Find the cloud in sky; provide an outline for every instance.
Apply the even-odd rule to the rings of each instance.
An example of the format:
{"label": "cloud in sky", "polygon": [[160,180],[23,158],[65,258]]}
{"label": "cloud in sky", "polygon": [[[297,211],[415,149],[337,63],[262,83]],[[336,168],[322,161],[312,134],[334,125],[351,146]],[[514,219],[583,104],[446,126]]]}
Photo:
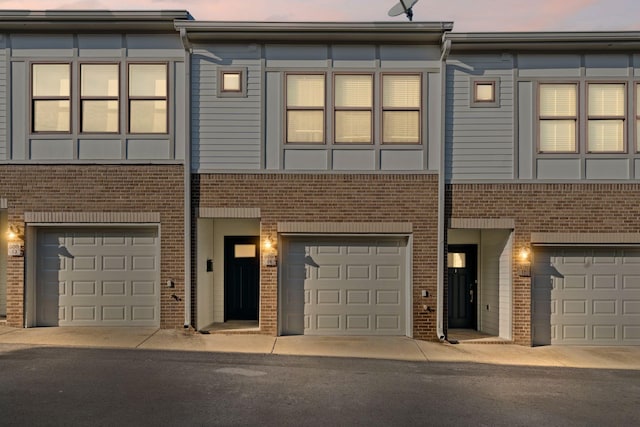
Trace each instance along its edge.
{"label": "cloud in sky", "polygon": [[[640,29],[640,2],[636,0],[539,0],[535,2],[528,2],[509,0],[449,0],[445,2],[438,0],[421,0],[414,8],[414,20],[419,21],[454,21],[455,31],[516,31]],[[188,2],[173,0],[0,0],[0,9],[30,9],[34,10],[53,9],[165,10],[188,10],[197,20],[232,21],[391,21],[402,22],[407,20],[402,16],[391,18],[387,16],[387,10],[399,0],[193,0]]]}

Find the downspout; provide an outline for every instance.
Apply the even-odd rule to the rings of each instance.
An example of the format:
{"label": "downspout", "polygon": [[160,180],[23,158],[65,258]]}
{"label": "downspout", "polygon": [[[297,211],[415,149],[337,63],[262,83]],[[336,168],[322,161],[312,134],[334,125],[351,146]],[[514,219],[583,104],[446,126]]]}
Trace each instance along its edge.
{"label": "downspout", "polygon": [[180,36],[185,52],[185,84],[184,88],[185,98],[184,118],[185,122],[185,133],[184,176],[184,272],[184,328],[187,329],[191,326],[191,273],[192,275],[191,266],[191,227],[192,223],[191,218],[191,77],[191,61],[192,47],[185,28],[180,28]]}
{"label": "downspout", "polygon": [[451,40],[446,40],[446,32],[442,38],[442,51],[440,59],[441,75],[441,138],[438,189],[438,231],[437,238],[438,242],[437,259],[437,309],[436,330],[439,341],[444,341],[446,337],[443,326],[444,276],[445,221],[445,185],[446,173],[445,169],[446,143],[446,96],[447,92],[446,61],[451,49]]}

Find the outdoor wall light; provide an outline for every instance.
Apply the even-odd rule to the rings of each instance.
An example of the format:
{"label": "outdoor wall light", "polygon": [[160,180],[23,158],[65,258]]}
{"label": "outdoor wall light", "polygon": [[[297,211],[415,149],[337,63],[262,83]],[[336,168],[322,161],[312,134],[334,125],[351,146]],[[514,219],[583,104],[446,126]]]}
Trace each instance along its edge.
{"label": "outdoor wall light", "polygon": [[7,233],[6,231],[7,240],[7,244],[8,256],[16,257],[20,257],[24,255],[24,236],[19,227],[13,224],[10,224]]}
{"label": "outdoor wall light", "polygon": [[264,245],[263,256],[263,265],[267,267],[275,267],[277,264],[277,252],[275,243],[270,235],[264,240],[263,247]]}
{"label": "outdoor wall light", "polygon": [[519,277],[531,277],[531,264],[530,259],[531,255],[531,251],[529,247],[523,247],[520,251],[519,255],[520,261],[517,267]]}

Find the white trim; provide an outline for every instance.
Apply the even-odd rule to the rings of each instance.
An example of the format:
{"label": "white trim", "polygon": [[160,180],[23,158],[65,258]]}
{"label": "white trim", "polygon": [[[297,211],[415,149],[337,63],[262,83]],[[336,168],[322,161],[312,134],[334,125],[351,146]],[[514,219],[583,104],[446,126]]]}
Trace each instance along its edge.
{"label": "white trim", "polygon": [[200,207],[198,213],[198,217],[201,218],[230,219],[259,219],[261,216],[261,212],[260,208],[222,208]]}
{"label": "white trim", "polygon": [[102,223],[160,223],[160,213],[154,212],[24,212],[24,219],[25,223],[60,223],[64,224],[69,223],[87,223],[91,224]]}
{"label": "white trim", "polygon": [[401,234],[408,234],[413,232],[413,228],[412,223],[383,223],[337,222],[277,222],[277,233],[309,233],[313,234],[317,233],[360,234],[382,233]]}
{"label": "white trim", "polygon": [[8,208],[8,204],[7,199],[3,198],[0,198],[0,209],[6,209]]}
{"label": "white trim", "polygon": [[640,244],[640,233],[573,233],[551,232],[531,232],[531,243],[534,244]]}

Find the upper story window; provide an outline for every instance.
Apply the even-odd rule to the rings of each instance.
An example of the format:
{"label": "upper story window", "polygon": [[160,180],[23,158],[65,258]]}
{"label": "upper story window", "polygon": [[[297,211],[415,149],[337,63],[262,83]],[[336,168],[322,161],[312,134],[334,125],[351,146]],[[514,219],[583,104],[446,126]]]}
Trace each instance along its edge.
{"label": "upper story window", "polygon": [[421,92],[421,77],[417,74],[383,74],[382,79],[382,144],[420,144]]}
{"label": "upper story window", "polygon": [[474,84],[474,103],[491,103],[495,102],[495,82],[487,82],[476,81]]}
{"label": "upper story window", "polygon": [[86,133],[119,133],[119,64],[81,64],[80,69],[81,123],[81,132]]}
{"label": "upper story window", "polygon": [[[82,133],[117,133],[124,129],[131,133],[144,133],[155,134],[168,132],[168,77],[167,64],[136,63],[128,65],[127,74],[122,75],[120,63],[83,63],[77,64],[63,63],[36,63],[31,65],[31,83],[32,103],[31,110],[32,132],[36,133],[71,132]],[[128,122],[126,126],[121,126],[121,105],[120,98],[122,93],[126,93],[125,107]],[[76,126],[76,120],[72,120],[72,111],[77,111],[79,115]],[[72,76],[77,76],[78,81],[72,84]],[[78,88],[79,93],[73,94],[74,88]],[[122,89],[125,84],[127,88],[127,93]]]}
{"label": "upper story window", "polygon": [[636,151],[640,151],[640,84],[636,84],[636,110],[635,114],[636,118]]}
{"label": "upper story window", "polygon": [[623,152],[625,149],[624,139],[626,100],[626,85],[622,83],[611,84],[609,83],[599,84],[590,83],[588,86],[588,105],[587,109],[588,115],[588,152]]}
{"label": "upper story window", "polygon": [[372,143],[373,85],[373,76],[369,74],[365,75],[339,75],[334,76],[334,91],[335,95],[334,99],[335,109],[334,119],[335,123],[335,143]]}
{"label": "upper story window", "polygon": [[129,133],[167,133],[167,64],[129,64]]}
{"label": "upper story window", "polygon": [[286,143],[324,143],[325,88],[325,74],[287,74],[286,79]]}
{"label": "upper story window", "polygon": [[32,64],[32,128],[34,132],[71,132],[71,107],[70,64]]}
{"label": "upper story window", "polygon": [[217,79],[217,96],[221,98],[230,98],[247,97],[247,69],[242,67],[239,68],[235,67],[231,68],[231,67],[222,66],[218,68]]}
{"label": "upper story window", "polygon": [[574,82],[567,84],[539,84],[539,148],[540,152],[577,152],[576,140],[577,114],[577,86]]}

